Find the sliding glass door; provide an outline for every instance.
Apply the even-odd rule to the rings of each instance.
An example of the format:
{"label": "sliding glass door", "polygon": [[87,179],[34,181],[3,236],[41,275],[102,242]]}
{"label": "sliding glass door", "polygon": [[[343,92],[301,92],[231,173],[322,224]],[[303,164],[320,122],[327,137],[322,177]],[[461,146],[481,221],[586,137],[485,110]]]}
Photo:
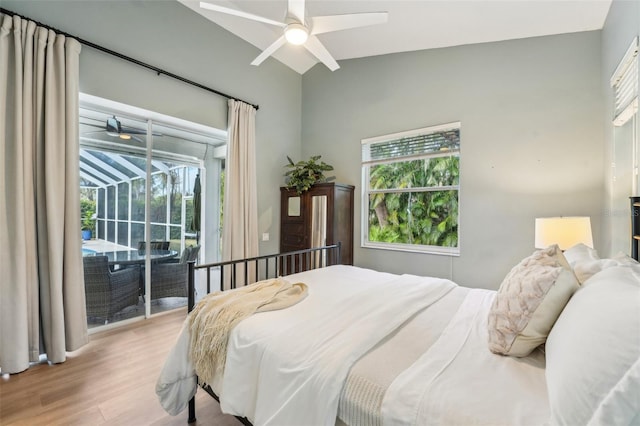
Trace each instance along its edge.
{"label": "sliding glass door", "polygon": [[[91,235],[83,235],[83,249],[88,321],[90,327],[151,315],[186,305],[186,264],[187,260],[214,261],[219,259],[219,223],[206,217],[218,217],[221,207],[219,185],[225,151],[225,134],[220,131],[150,113],[146,115],[139,110],[112,103],[97,106],[94,99],[88,104],[84,104],[80,111],[80,163],[83,228],[89,228]],[[209,208],[206,216],[202,206]]]}

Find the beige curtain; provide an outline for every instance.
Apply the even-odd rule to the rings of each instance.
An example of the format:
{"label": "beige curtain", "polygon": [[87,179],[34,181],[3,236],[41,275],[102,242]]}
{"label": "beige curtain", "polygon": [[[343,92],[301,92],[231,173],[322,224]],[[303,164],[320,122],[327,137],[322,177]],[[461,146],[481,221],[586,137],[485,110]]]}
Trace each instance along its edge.
{"label": "beige curtain", "polygon": [[79,58],[80,44],[76,40],[64,37],[21,18],[0,15],[0,159],[2,170],[0,174],[0,274],[0,368],[3,373],[15,373],[28,369],[30,361],[37,361],[43,352],[52,363],[64,362],[67,351],[76,350],[88,341],[87,335],[81,250],[79,196],[78,91]]}
{"label": "beige curtain", "polygon": [[[327,221],[327,195],[312,196],[312,213],[311,236],[311,247],[322,247],[326,245]],[[315,253],[315,265],[322,265],[326,264],[326,255],[324,251]]]}
{"label": "beige curtain", "polygon": [[[258,256],[257,197],[255,145],[255,121],[256,109],[250,105],[239,101],[229,100],[228,105],[228,142],[227,157],[225,169],[225,195],[223,212],[222,252],[223,260],[234,260]],[[256,280],[254,268],[250,268],[248,280],[244,281],[243,268],[238,268],[237,275],[239,283],[250,283]],[[226,273],[223,285],[225,289],[229,287],[230,273]]]}

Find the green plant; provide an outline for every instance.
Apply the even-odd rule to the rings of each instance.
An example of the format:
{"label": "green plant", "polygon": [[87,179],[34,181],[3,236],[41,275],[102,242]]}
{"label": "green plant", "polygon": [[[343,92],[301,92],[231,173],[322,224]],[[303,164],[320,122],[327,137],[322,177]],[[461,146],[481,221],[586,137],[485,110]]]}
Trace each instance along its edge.
{"label": "green plant", "polygon": [[313,156],[308,161],[300,161],[296,163],[288,156],[287,157],[289,164],[284,166],[289,169],[284,175],[287,187],[291,189],[295,189],[298,194],[308,190],[314,183],[325,182],[334,179],[334,177],[325,177],[323,172],[333,170],[333,166],[327,164],[320,160],[321,155]]}
{"label": "green plant", "polygon": [[94,229],[95,223],[95,219],[93,219],[90,217],[85,217],[87,218],[83,218],[82,221],[81,230],[89,230],[93,231]]}
{"label": "green plant", "polygon": [[95,227],[95,223],[96,207],[95,201],[87,199],[81,199],[81,230],[89,230],[93,231]]}

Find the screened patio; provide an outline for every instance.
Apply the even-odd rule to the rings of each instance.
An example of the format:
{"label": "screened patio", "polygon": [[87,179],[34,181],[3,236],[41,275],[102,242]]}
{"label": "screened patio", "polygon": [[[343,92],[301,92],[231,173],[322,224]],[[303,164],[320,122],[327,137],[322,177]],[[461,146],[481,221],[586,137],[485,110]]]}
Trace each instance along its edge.
{"label": "screened patio", "polygon": [[[91,238],[135,249],[140,241],[145,241],[146,171],[146,159],[129,155],[83,148],[80,151],[80,168],[82,197],[95,201],[94,227]],[[167,161],[151,160],[151,202],[149,208],[151,227],[150,240],[159,240],[170,241],[170,248],[181,252],[186,246],[198,244],[198,229],[193,228],[193,202],[195,178],[199,173],[199,168]]]}
{"label": "screened patio", "polygon": [[[130,287],[128,301],[117,306],[117,312],[92,316],[93,308],[86,267],[85,274],[88,322],[90,327],[119,321],[134,317],[147,317],[157,312],[186,305],[186,298],[180,293],[169,292],[166,296],[158,290],[162,278],[152,272],[160,262],[178,262],[187,248],[198,246],[196,261],[211,262],[219,260],[220,218],[224,160],[226,152],[226,132],[106,100],[82,95],[80,113],[80,154],[79,158],[81,213],[84,257],[96,257],[107,256],[109,270],[105,275],[127,274],[126,269],[137,268],[139,275],[129,274]],[[145,242],[165,242],[169,245],[161,254],[152,250],[149,254],[144,251]]]}

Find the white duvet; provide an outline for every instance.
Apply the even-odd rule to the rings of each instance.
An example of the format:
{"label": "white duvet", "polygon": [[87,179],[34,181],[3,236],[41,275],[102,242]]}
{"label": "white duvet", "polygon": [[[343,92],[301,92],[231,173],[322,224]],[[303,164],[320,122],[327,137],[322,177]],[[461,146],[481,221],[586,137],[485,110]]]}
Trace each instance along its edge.
{"label": "white duvet", "polygon": [[494,354],[488,350],[487,316],[495,295],[495,291],[471,289],[460,307],[438,339],[421,357],[395,379],[387,390],[382,405],[383,426],[444,425],[541,425],[546,423],[550,417],[544,372],[545,361],[542,352],[536,350],[531,356],[524,358],[508,357]]}
{"label": "white duvet", "polygon": [[[223,412],[247,417],[256,425],[333,425],[336,419],[338,403],[343,384],[351,366],[361,356],[417,312],[435,302],[457,286],[449,280],[414,276],[386,274],[359,268],[338,265],[288,276],[292,282],[303,282],[309,286],[309,296],[298,304],[284,310],[256,314],[240,323],[230,334],[224,376],[212,384],[219,396]],[[157,383],[156,389],[162,405],[170,414],[176,414],[185,408],[188,401],[195,391],[192,366],[185,356],[188,340],[187,329],[183,328],[182,335],[168,357]]]}
{"label": "white duvet", "polygon": [[[394,344],[393,332],[419,312],[446,296],[457,285],[447,280],[406,275],[401,276],[340,265],[293,275],[287,279],[307,283],[310,295],[298,304],[284,310],[257,314],[243,321],[230,334],[226,366],[222,377],[216,377],[211,386],[220,397],[222,412],[249,418],[256,425],[334,425],[344,382],[353,364],[378,343]],[[544,358],[541,353],[522,359],[504,357],[490,353],[486,341],[486,315],[495,291],[470,290],[459,308],[441,334],[426,352],[415,357],[416,361],[397,376],[385,394],[382,404],[383,424],[391,426],[435,424],[543,424],[549,415],[544,376]],[[196,389],[193,369],[188,359],[188,332],[184,329],[168,358],[155,387],[161,403],[170,414],[176,414],[184,409]]]}

